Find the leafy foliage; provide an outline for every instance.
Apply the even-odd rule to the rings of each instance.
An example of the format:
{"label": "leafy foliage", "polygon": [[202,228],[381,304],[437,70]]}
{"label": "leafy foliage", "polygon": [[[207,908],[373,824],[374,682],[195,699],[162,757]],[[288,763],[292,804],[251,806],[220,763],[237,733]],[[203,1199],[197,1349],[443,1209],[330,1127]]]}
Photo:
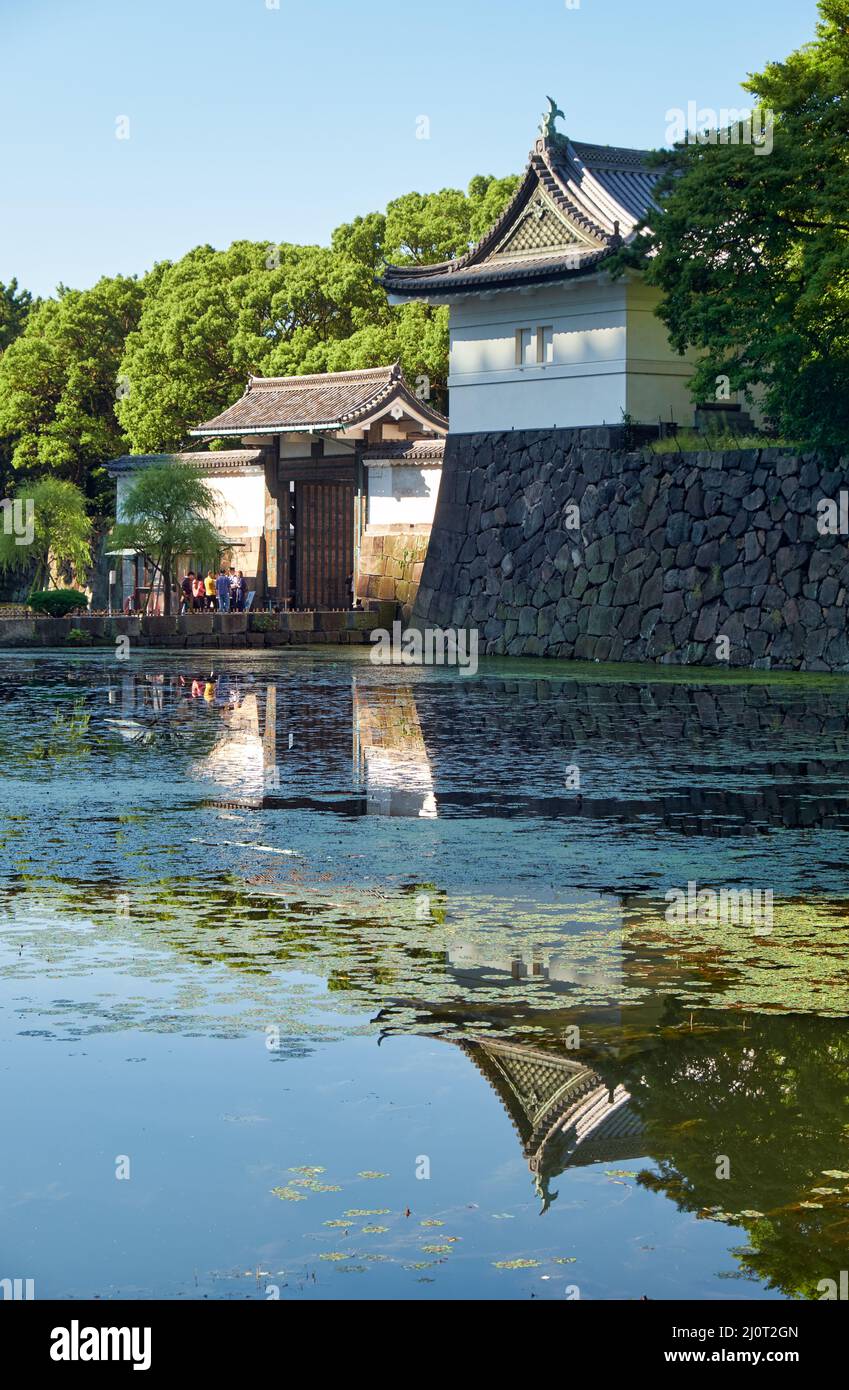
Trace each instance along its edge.
{"label": "leafy foliage", "polygon": [[640,266],[665,296],[659,312],[678,351],[694,346],[703,352],[692,383],[694,399],[715,399],[718,376],[728,376],[731,390],[764,394],[762,405],[770,422],[780,433],[822,446],[843,447],[849,440],[849,216],[849,166],[845,157],[849,123],[849,0],[821,0],[816,41],[750,77],[746,85],[762,112],[774,112],[773,151],[757,153],[750,143],[690,143],[660,154],[662,209],[621,262]]}
{"label": "leafy foliage", "polygon": [[0,435],[11,441],[11,467],[31,477],[51,475],[79,486],[96,509],[108,507],[112,489],[103,465],[123,449],[122,435],[114,412],[119,368],[126,336],[137,323],[145,293],[143,283],[129,277],[104,278],[88,291],[62,290],[58,298],[45,301],[29,314],[24,330],[0,356]]}
{"label": "leafy foliage", "polygon": [[150,465],[137,473],[123,504],[123,520],[112,529],[111,540],[115,547],[134,549],[146,557],[162,577],[165,614],[171,613],[171,591],[177,557],[191,555],[197,564],[213,564],[228,543],[213,524],[219,497],[195,471],[183,464],[165,462]]}
{"label": "leafy foliage", "polygon": [[15,495],[24,505],[31,504],[33,535],[32,544],[21,544],[12,531],[0,530],[0,569],[23,571],[33,569],[33,587],[46,589],[50,581],[52,569],[70,568],[79,577],[91,563],[90,539],[93,527],[87,513],[86,500],[81,490],[72,483],[52,476],[46,476],[36,482],[21,486]]}
{"label": "leafy foliage", "polygon": [[87,595],[78,589],[66,588],[31,592],[27,602],[34,612],[41,613],[51,617],[63,617],[75,611],[86,610],[88,605]]}
{"label": "leafy foliage", "polygon": [[18,337],[23,330],[28,316],[33,306],[33,299],[29,291],[19,289],[17,280],[13,278],[7,286],[0,281],[0,354],[4,351],[14,339]]}

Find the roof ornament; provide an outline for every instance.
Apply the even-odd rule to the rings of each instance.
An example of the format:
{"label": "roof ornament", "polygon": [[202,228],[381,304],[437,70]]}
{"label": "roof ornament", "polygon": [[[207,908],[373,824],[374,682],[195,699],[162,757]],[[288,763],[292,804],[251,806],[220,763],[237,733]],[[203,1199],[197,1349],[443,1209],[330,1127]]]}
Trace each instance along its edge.
{"label": "roof ornament", "polygon": [[547,95],[546,99],[549,105],[549,110],[543,116],[540,123],[539,130],[543,140],[556,144],[565,143],[565,137],[556,130],[555,121],[558,116],[565,119],[565,115],[553,98]]}

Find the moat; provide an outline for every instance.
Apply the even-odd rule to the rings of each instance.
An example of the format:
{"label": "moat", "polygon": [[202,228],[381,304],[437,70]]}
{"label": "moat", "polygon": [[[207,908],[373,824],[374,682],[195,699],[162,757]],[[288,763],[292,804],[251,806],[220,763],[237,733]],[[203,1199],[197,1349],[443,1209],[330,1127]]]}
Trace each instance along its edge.
{"label": "moat", "polygon": [[[4,653],[1,665],[0,1028],[5,1116],[2,1150],[3,1277],[33,1279],[37,1298],[418,1298],[745,1299],[817,1298],[849,1259],[849,900],[844,889],[849,827],[847,679],[483,660],[475,677],[444,669],[376,666],[365,649],[348,651],[79,653]],[[668,910],[686,889],[770,894],[767,918]]]}

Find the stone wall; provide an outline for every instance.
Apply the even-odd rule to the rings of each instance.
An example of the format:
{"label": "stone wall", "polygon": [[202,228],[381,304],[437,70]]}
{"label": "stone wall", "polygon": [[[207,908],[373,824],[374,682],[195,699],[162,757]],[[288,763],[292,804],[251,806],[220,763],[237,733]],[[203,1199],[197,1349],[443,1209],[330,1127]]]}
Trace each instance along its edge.
{"label": "stone wall", "polygon": [[402,531],[388,527],[369,527],[361,538],[357,589],[357,596],[365,603],[369,600],[389,601],[398,605],[402,619],[406,621],[410,616],[417,593],[429,540],[430,526],[408,526]]}
{"label": "stone wall", "polygon": [[823,497],[838,499],[846,472],[812,456],[776,449],[689,453],[655,451],[649,441],[635,448],[633,430],[607,427],[449,436],[431,541],[413,614],[416,624],[478,628],[482,652],[606,661],[643,661],[825,671],[849,669],[849,641],[846,630],[849,565],[846,537],[819,534],[816,503]]}
{"label": "stone wall", "polygon": [[118,637],[127,636],[132,647],[179,648],[218,648],[304,646],[319,644],[361,644],[369,641],[372,629],[391,627],[395,612],[394,604],[378,604],[373,611],[316,611],[237,614],[213,613],[172,616],[78,616],[55,618],[18,616],[0,619],[0,648],[51,647],[78,649],[92,647],[114,647]]}

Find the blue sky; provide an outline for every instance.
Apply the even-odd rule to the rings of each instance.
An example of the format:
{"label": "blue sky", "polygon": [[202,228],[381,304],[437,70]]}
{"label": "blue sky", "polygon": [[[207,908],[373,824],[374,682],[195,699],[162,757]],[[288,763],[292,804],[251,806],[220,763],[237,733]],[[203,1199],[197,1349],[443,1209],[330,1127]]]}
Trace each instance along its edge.
{"label": "blue sky", "polygon": [[[767,10],[732,0],[684,5],[662,0],[437,0],[421,4],[392,0],[312,0],[175,0],[0,0],[0,44],[4,57],[0,112],[3,206],[0,215],[0,281],[13,277],[40,295],[52,292],[57,282],[85,288],[104,274],[142,273],[158,260],[177,257],[202,241],[223,247],[236,238],[326,242],[334,226],[408,191],[465,185],[475,173],[504,174],[521,170],[549,92],[566,113],[561,126],[572,138],[647,147],[665,144],[666,111],[692,102],[716,109],[746,104],[739,82],[770,59],[779,59],[814,35],[814,0],[774,0]],[[116,139],[117,118],[129,118],[129,139]],[[429,118],[429,139],[416,138],[417,120]]]}

